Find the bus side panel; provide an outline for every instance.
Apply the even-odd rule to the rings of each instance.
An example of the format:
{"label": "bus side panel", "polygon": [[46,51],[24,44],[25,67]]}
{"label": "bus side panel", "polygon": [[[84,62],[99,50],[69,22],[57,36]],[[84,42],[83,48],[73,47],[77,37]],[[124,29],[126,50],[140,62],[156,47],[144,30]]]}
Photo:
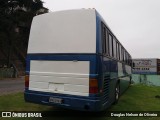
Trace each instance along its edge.
{"label": "bus side panel", "polygon": [[96,20],[97,26],[96,24],[97,29],[96,27],[97,33],[96,31],[97,35],[96,34],[97,43],[96,41],[97,47],[97,53],[101,53],[98,55],[98,59],[99,58],[97,62],[99,66],[96,68],[98,68],[99,80],[100,81],[99,84],[101,90],[102,88],[103,94],[101,96],[102,110],[106,109],[107,108],[113,103],[115,86],[116,82],[116,79],[118,75],[117,72],[117,61],[114,61],[109,58],[108,57],[103,55],[102,52],[103,52],[102,47],[102,32],[101,23],[102,19],[98,13],[97,12]]}
{"label": "bus side panel", "polygon": [[104,87],[103,89],[104,95],[105,100],[104,98],[104,103],[105,107],[107,107],[111,105],[114,101],[115,93],[114,95],[115,91],[115,87],[118,79],[118,65],[116,60],[113,60],[109,58],[105,57],[102,58],[104,58],[103,61],[104,59],[103,64],[103,77],[104,75],[103,79]]}
{"label": "bus side panel", "polygon": [[104,92],[103,99],[103,106],[104,108],[108,108],[115,100],[115,90],[116,84],[119,84],[120,86],[120,94],[121,94],[129,87],[131,75],[131,67],[115,60],[105,57],[103,57],[102,67],[103,71],[102,73],[103,79],[103,85],[104,83],[103,92]]}
{"label": "bus side panel", "polygon": [[118,78],[120,81],[120,94],[122,94],[128,87],[130,83],[131,73],[131,67],[127,65],[123,64],[125,63],[118,62]]}

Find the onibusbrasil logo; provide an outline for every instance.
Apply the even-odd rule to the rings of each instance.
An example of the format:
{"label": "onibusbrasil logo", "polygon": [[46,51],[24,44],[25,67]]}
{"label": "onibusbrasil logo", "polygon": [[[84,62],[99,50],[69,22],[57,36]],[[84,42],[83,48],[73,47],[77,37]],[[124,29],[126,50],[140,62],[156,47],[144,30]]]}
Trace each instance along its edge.
{"label": "onibusbrasil logo", "polygon": [[2,112],[2,115],[0,116],[5,117],[42,117],[42,114],[39,112]]}

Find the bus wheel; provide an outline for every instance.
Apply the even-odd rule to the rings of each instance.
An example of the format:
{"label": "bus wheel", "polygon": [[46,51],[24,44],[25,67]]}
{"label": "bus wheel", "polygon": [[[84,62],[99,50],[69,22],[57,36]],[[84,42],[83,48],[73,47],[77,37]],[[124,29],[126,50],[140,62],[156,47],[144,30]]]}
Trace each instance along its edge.
{"label": "bus wheel", "polygon": [[115,104],[118,103],[119,98],[120,94],[120,87],[119,83],[118,83],[115,88],[115,103],[114,101]]}

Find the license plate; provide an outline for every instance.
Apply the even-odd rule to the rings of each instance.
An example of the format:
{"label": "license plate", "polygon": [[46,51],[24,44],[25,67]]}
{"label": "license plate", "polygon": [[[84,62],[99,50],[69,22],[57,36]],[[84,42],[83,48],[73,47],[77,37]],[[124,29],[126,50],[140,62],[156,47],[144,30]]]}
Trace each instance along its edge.
{"label": "license plate", "polygon": [[49,102],[61,104],[62,103],[62,99],[58,98],[56,98],[50,97],[49,100]]}

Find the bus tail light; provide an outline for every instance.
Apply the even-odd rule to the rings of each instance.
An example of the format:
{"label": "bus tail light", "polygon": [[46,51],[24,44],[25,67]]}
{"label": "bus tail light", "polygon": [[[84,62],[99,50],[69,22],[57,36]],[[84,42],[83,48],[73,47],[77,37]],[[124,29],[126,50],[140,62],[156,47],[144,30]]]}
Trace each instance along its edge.
{"label": "bus tail light", "polygon": [[90,79],[89,82],[89,93],[95,94],[98,93],[98,80],[96,79]]}
{"label": "bus tail light", "polygon": [[25,75],[25,87],[29,87],[29,75]]}

